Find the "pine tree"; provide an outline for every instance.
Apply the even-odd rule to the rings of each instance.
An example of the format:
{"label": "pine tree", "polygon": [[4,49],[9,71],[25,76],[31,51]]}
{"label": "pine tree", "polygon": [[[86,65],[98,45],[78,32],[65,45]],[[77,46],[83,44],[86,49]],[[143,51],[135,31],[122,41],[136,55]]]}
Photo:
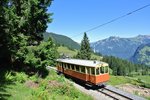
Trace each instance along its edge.
{"label": "pine tree", "polygon": [[[1,60],[3,64],[4,62],[4,61],[10,64],[10,66],[13,66],[19,63],[22,63],[23,65],[24,61],[23,56],[27,56],[25,54],[28,50],[27,51],[28,46],[29,48],[36,44],[36,45],[40,44],[40,42],[42,39],[42,35],[41,33],[45,32],[47,27],[47,23],[52,21],[53,20],[49,17],[53,14],[49,13],[47,13],[47,7],[51,5],[51,1],[53,0],[3,0],[1,1],[0,2],[0,62]],[[3,58],[3,62],[2,60]]]}
{"label": "pine tree", "polygon": [[76,58],[89,60],[91,57],[91,50],[89,40],[86,33],[84,33],[84,36],[82,41],[81,42],[81,46],[80,50],[77,54]]}

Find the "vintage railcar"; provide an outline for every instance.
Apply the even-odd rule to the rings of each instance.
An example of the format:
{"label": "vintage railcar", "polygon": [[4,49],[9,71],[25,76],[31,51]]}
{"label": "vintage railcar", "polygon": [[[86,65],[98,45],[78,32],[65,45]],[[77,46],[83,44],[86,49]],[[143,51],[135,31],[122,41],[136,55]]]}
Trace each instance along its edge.
{"label": "vintage railcar", "polygon": [[72,77],[83,81],[89,84],[96,85],[101,85],[108,81],[109,79],[109,68],[107,63],[99,61],[88,60],[74,59],[67,58],[63,59],[57,59],[57,68],[58,72],[60,72],[64,74]]}

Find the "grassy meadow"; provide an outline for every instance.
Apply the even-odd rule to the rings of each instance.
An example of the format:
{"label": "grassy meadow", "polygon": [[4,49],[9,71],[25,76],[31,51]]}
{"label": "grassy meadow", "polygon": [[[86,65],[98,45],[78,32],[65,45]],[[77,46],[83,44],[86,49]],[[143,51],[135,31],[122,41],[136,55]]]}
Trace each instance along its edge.
{"label": "grassy meadow", "polygon": [[[0,100],[2,99],[3,100],[93,100],[93,98],[83,93],[78,90],[70,83],[66,80],[65,80],[64,76],[61,76],[57,75],[57,73],[52,70],[53,71],[50,71],[48,76],[45,78],[40,78],[35,75],[28,77],[25,73],[19,72],[13,72],[6,73],[5,78],[5,82],[4,80],[2,84],[0,81]],[[4,82],[5,84],[5,85],[3,84]]]}
{"label": "grassy meadow", "polygon": [[[64,54],[70,57],[73,57],[78,54],[76,53],[79,51],[70,49],[67,47],[61,46],[57,48],[57,50],[59,53],[60,54]],[[94,59],[101,60],[103,58],[97,55],[92,53],[91,58]]]}
{"label": "grassy meadow", "polygon": [[125,76],[115,76],[111,75],[110,78],[109,82],[107,83],[114,86],[117,85],[126,84],[127,83],[135,85],[144,87],[149,88],[150,88],[150,76],[147,75],[143,76],[145,75],[141,76],[143,75],[131,77]]}

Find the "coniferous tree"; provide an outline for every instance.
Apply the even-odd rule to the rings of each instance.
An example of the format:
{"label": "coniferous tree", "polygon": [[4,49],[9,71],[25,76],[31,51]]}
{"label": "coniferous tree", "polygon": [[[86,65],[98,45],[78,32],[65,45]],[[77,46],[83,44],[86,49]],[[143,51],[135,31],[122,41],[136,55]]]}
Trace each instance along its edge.
{"label": "coniferous tree", "polygon": [[80,50],[77,55],[76,58],[89,60],[91,57],[91,50],[89,40],[86,33],[84,33],[84,36],[82,41],[81,42],[81,46]]}
{"label": "coniferous tree", "polygon": [[[20,64],[25,64],[25,61],[23,61],[27,58],[25,57],[30,58],[25,55],[26,54],[31,52],[28,51],[31,51],[32,47],[36,45],[37,46],[39,45],[41,40],[42,40],[42,35],[41,33],[45,32],[47,27],[47,23],[52,21],[53,20],[49,17],[53,14],[49,13],[47,13],[47,7],[51,5],[51,1],[53,0],[1,0],[0,3],[0,61],[3,61],[0,63],[4,63],[4,61],[10,64],[11,66],[12,67],[17,64],[22,63]],[[38,57],[35,53],[35,57],[33,58],[42,59],[40,55]],[[54,50],[55,52],[55,48],[50,50]],[[48,49],[46,48],[41,48],[44,49]],[[33,53],[35,52],[33,49]],[[33,59],[29,58],[32,60],[35,60]]]}

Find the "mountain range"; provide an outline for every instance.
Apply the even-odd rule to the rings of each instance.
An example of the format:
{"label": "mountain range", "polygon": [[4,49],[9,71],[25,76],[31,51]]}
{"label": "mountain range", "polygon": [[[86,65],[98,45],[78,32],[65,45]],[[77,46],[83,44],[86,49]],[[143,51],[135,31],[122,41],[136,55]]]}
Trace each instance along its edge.
{"label": "mountain range", "polygon": [[[99,53],[103,54],[101,55],[106,55],[113,56],[129,60],[135,63],[143,64],[148,65],[150,66],[150,35],[138,35],[138,36],[130,38],[123,38],[112,36],[108,38],[101,40],[100,40],[96,42],[90,43],[91,47],[92,48],[94,52]],[[80,49],[80,45],[76,42],[74,41],[70,38],[66,36],[57,34],[50,32],[51,33],[46,32],[42,35],[44,36],[44,40],[47,41],[49,37],[51,37],[55,43],[59,45],[63,45],[71,49],[75,49],[79,50]]]}
{"label": "mountain range", "polygon": [[101,40],[100,40],[96,42],[91,43],[91,48],[92,48],[94,52],[100,53],[104,55],[109,55],[125,59],[128,59],[129,60],[134,54],[137,48],[141,45],[150,43],[150,35],[138,35],[138,36],[131,38],[123,38],[112,36],[108,38]]}

